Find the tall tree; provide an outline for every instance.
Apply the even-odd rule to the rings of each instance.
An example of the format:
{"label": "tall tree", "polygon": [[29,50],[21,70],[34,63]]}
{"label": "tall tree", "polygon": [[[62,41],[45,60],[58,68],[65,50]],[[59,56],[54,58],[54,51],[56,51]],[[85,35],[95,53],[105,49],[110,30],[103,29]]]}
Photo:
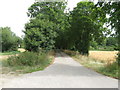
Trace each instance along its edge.
{"label": "tall tree", "polygon": [[90,44],[90,39],[91,41],[93,37],[97,39],[96,40],[102,37],[103,37],[103,33],[106,29],[103,28],[103,23],[100,22],[98,17],[97,17],[94,15],[96,11],[96,8],[93,2],[79,2],[77,5],[77,7],[75,7],[72,13],[71,29],[71,32],[73,36],[72,39],[73,39],[72,41],[75,47],[80,53],[80,54],[87,55],[88,55],[89,48]]}
{"label": "tall tree", "polygon": [[[66,5],[66,3],[64,2],[35,2],[28,10],[28,15],[31,19],[31,21],[25,26],[26,30],[24,31],[25,33],[25,41],[26,49],[30,50],[34,50],[32,49],[35,48],[34,51],[35,51],[39,48],[45,49],[49,48],[50,49],[54,48],[55,41],[55,37],[59,34],[59,31],[64,29],[65,25],[64,24],[64,13]],[[37,37],[34,36],[36,35]],[[32,43],[34,44],[31,44]]]}

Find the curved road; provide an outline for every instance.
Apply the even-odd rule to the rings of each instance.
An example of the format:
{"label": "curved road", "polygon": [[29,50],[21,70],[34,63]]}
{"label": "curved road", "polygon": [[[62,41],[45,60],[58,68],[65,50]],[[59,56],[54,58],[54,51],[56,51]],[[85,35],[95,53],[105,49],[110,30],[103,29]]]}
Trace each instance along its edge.
{"label": "curved road", "polygon": [[81,65],[65,54],[63,53],[57,53],[55,60],[55,62],[44,70],[45,71],[39,71],[28,74],[23,75],[19,77],[17,77],[11,80],[3,85],[3,88],[118,88],[118,80],[111,78],[108,77],[97,73],[92,70],[86,68]]}

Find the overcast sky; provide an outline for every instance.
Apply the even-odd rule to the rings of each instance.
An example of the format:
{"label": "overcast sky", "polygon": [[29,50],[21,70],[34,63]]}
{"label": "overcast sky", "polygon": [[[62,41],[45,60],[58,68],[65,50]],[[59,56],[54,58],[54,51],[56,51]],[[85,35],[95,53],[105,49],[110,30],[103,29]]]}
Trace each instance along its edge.
{"label": "overcast sky", "polygon": [[[0,27],[2,27],[9,26],[14,33],[16,33],[16,35],[20,36],[24,35],[22,31],[23,29],[24,31],[24,25],[28,20],[27,14],[26,13],[28,8],[33,4],[35,0],[1,0],[0,3]],[[68,6],[72,11],[73,7],[75,7],[77,3],[81,1],[82,0],[68,0]]]}

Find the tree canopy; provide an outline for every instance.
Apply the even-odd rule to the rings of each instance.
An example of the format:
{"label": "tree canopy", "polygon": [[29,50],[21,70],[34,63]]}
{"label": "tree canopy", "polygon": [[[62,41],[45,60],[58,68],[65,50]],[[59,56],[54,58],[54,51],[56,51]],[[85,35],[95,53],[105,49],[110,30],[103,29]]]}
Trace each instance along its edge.
{"label": "tree canopy", "polygon": [[[107,26],[111,25],[111,27],[115,29],[117,37],[119,37],[119,11],[118,5],[119,7],[119,2],[110,2],[106,3],[102,2],[98,2],[96,5],[92,2],[82,1],[83,2],[79,2],[75,8],[74,7],[73,11],[68,11],[66,8],[67,3],[65,2],[36,2],[30,6],[27,13],[30,18],[30,20],[25,26],[25,32],[24,30],[25,36],[25,45],[27,50],[32,51],[37,51],[39,48],[47,50],[51,50],[52,48],[65,49],[70,49],[78,51],[79,53],[84,55],[88,55],[89,50],[90,46],[102,45],[113,45],[112,43],[113,42],[117,42],[114,40],[115,38],[107,38],[110,34],[112,31],[112,29],[108,29]],[[108,18],[105,16],[109,15],[110,17]],[[114,45],[115,47],[117,44]]]}
{"label": "tree canopy", "polygon": [[28,10],[28,17],[32,18],[31,19],[30,22],[26,24],[25,29],[25,41],[26,49],[32,51],[30,50],[37,51],[39,47],[40,48],[46,50],[51,50],[53,47],[54,49],[55,39],[58,35],[58,33],[59,31],[64,29],[65,25],[64,24],[65,17],[63,16],[65,15],[64,12],[65,11],[66,3],[64,2],[35,2]]}
{"label": "tree canopy", "polygon": [[55,24],[47,20],[44,20],[34,19],[29,22],[31,23],[26,24],[26,31],[24,31],[26,35],[25,36],[24,41],[25,39],[25,48],[30,51],[37,51],[41,49],[48,50],[52,49],[54,46],[55,41],[54,40],[56,36],[55,28]]}
{"label": "tree canopy", "polygon": [[82,1],[84,2],[80,2],[76,5],[78,6],[74,8],[70,15],[71,16],[70,25],[71,25],[70,28],[70,34],[69,32],[70,38],[69,38],[71,41],[71,46],[80,52],[81,54],[86,55],[88,54],[90,43],[90,41],[94,39],[94,40],[99,41],[101,40],[101,42],[104,38],[104,34],[102,34],[108,30],[105,28],[103,28],[103,24],[105,23],[99,22],[99,17],[97,17],[94,15],[96,12],[96,8],[93,2],[88,2]]}

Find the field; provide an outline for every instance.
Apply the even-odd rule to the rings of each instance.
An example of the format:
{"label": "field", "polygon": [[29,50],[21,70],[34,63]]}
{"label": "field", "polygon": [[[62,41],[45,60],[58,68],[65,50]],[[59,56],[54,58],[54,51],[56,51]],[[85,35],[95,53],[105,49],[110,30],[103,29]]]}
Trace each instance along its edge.
{"label": "field", "polygon": [[26,50],[22,48],[19,48],[18,51],[23,52],[27,51]]}
{"label": "field", "polygon": [[90,51],[89,53],[89,57],[90,57],[94,59],[102,61],[111,63],[115,61],[117,56],[118,51]]}
{"label": "field", "polygon": [[[115,61],[116,60],[118,51],[89,51],[89,56],[87,57],[94,59],[98,61],[108,62],[111,63]],[[78,52],[76,52],[68,50],[65,50],[63,51],[71,56],[74,56],[78,54]]]}

